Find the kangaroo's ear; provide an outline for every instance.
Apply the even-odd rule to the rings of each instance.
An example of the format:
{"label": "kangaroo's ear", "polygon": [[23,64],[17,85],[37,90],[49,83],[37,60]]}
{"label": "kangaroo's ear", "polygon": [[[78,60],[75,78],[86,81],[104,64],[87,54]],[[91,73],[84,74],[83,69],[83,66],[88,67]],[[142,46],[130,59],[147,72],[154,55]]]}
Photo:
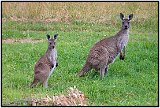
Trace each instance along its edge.
{"label": "kangaroo's ear", "polygon": [[46,34],[48,35],[46,35],[48,40],[50,39],[50,35]]}
{"label": "kangaroo's ear", "polygon": [[55,34],[53,38],[56,40],[58,36],[58,34]]}
{"label": "kangaroo's ear", "polygon": [[124,18],[124,16],[121,12],[120,15],[121,20],[125,19]]}
{"label": "kangaroo's ear", "polygon": [[133,17],[133,14],[130,14],[128,18],[130,21]]}

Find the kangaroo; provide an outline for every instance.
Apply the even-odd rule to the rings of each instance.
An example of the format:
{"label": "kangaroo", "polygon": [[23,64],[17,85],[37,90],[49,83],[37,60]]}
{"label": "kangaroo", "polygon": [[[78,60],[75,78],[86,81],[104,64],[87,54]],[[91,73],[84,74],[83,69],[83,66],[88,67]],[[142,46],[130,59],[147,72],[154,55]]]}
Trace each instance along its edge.
{"label": "kangaroo", "polygon": [[[120,54],[120,60],[124,60],[125,56],[125,48],[128,42],[129,37],[129,33],[130,21],[133,17],[133,14],[131,14],[127,17],[129,18],[124,18],[124,16],[121,12],[120,15],[120,17],[122,21],[122,26],[120,31],[115,35],[111,37],[101,40],[94,45],[90,50],[90,52],[87,59],[85,64],[81,70],[77,75],[79,76],[83,76],[85,73],[89,71],[93,68],[98,71],[99,69],[100,73],[100,78],[101,80],[108,71],[108,65],[114,62],[116,56]],[[123,55],[122,52],[122,48],[123,50]]]}
{"label": "kangaroo", "polygon": [[45,54],[39,59],[35,65],[34,70],[34,79],[32,83],[31,82],[31,87],[32,87],[36,86],[39,81],[42,81],[43,83],[43,85],[46,89],[48,86],[48,80],[50,76],[53,72],[55,68],[56,67],[58,66],[57,59],[57,52],[55,47],[58,34],[55,34],[53,38],[50,38],[50,35],[47,34],[48,44],[48,48]]}

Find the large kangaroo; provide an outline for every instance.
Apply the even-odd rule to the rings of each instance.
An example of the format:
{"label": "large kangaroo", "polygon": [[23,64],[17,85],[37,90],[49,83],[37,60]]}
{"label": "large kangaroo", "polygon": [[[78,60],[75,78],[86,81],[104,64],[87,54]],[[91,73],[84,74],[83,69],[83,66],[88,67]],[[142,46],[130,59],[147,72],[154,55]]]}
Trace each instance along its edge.
{"label": "large kangaroo", "polygon": [[[120,17],[122,21],[122,26],[120,31],[115,35],[111,37],[107,38],[104,39],[96,43],[90,50],[90,52],[86,61],[86,63],[83,67],[82,69],[78,74],[78,76],[82,76],[87,72],[91,70],[93,68],[97,70],[100,70],[100,79],[102,79],[103,78],[105,73],[107,73],[108,69],[108,65],[111,63],[113,63],[117,55],[120,53],[120,59],[123,60],[124,60],[125,54],[125,47],[127,44],[129,37],[129,33],[130,21],[133,17],[133,13],[132,15],[131,13],[127,19],[125,19],[123,14],[121,13],[120,12]],[[122,53],[122,49],[124,49],[123,55]]]}
{"label": "large kangaroo", "polygon": [[46,89],[48,86],[48,80],[50,76],[53,72],[55,68],[56,67],[58,66],[57,59],[57,52],[55,46],[55,44],[58,34],[55,34],[53,38],[50,38],[50,35],[47,35],[48,43],[48,48],[44,56],[41,57],[36,64],[34,68],[34,79],[31,85],[31,87],[32,87],[36,86],[39,81],[42,81],[43,83],[43,85]]}

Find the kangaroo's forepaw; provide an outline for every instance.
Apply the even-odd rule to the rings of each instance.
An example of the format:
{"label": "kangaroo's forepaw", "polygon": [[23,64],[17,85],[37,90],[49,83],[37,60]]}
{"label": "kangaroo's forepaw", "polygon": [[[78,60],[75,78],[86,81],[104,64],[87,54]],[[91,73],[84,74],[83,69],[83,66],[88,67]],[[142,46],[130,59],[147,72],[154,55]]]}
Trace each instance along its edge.
{"label": "kangaroo's forepaw", "polygon": [[124,60],[124,56],[120,56],[120,60]]}
{"label": "kangaroo's forepaw", "polygon": [[58,63],[56,63],[56,68],[58,65]]}

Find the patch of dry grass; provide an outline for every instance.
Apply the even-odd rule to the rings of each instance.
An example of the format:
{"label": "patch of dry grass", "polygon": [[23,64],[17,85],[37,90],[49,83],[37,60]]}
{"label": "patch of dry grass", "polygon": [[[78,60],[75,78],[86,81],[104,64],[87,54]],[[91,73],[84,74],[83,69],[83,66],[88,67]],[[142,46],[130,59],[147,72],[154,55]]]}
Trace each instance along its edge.
{"label": "patch of dry grass", "polygon": [[39,39],[35,39],[27,38],[21,39],[7,38],[8,39],[3,39],[2,42],[3,43],[11,44],[16,43],[33,43],[44,42],[46,40]]}
{"label": "patch of dry grass", "polygon": [[[119,17],[119,13],[121,12],[125,14],[129,14],[131,13],[135,14],[135,16],[134,20],[138,20],[143,21],[151,17],[159,16],[158,15],[158,2],[2,2],[2,17],[5,18],[9,18],[13,20],[21,19],[24,20],[31,20],[37,21],[58,22],[70,22],[79,21],[95,23],[113,23],[111,24],[118,23],[116,22]],[[114,16],[116,15],[117,17]]]}

